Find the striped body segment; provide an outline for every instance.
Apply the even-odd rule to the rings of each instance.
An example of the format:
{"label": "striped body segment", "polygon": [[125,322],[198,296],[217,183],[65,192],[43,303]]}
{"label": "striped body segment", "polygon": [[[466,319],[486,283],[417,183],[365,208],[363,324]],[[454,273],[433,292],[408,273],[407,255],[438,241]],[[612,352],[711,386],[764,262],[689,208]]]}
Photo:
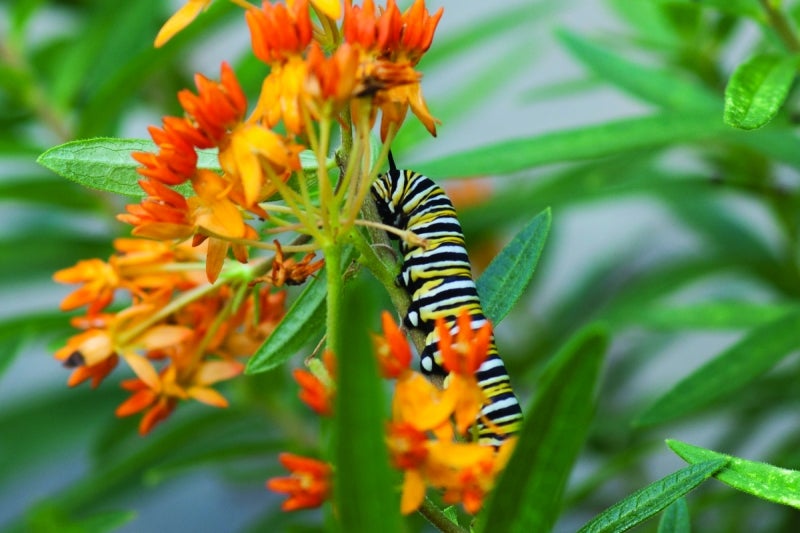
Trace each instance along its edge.
{"label": "striped body segment", "polygon": [[[377,179],[371,187],[383,223],[404,230],[411,231],[428,242],[424,247],[402,241],[401,246],[404,262],[396,283],[406,289],[411,298],[411,304],[404,322],[405,326],[422,330],[426,335],[426,345],[422,353],[420,363],[423,373],[444,375],[438,344],[439,339],[434,327],[436,318],[442,317],[453,335],[459,331],[455,318],[465,310],[469,313],[473,330],[478,329],[487,322],[475,286],[460,224],[451,201],[440,187],[427,177],[413,171],[396,169],[392,166],[391,170]],[[522,419],[521,408],[512,389],[509,377],[492,338],[487,358],[477,371],[477,380],[489,401],[482,409],[481,417],[489,420],[488,424],[478,421],[479,442],[498,446],[505,438],[519,431]]]}

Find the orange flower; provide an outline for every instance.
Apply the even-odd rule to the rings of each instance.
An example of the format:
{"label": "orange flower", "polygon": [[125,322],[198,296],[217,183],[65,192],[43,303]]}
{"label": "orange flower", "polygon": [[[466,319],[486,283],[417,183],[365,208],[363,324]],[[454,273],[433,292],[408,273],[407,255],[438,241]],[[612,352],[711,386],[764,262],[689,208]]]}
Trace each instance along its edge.
{"label": "orange flower", "polygon": [[274,240],[276,251],[269,279],[273,286],[280,287],[285,284],[290,285],[299,285],[305,282],[307,278],[322,268],[324,264],[324,259],[312,262],[316,255],[312,252],[308,253],[299,263],[293,258],[284,259],[283,251],[279,241]]}
{"label": "orange flower", "polygon": [[312,27],[307,0],[299,0],[292,2],[289,8],[280,4],[272,4],[265,0],[261,9],[254,8],[248,9],[245,15],[247,23],[251,33],[251,42],[254,53],[259,59],[268,64],[281,63],[290,57],[300,55],[310,43],[312,36]]}
{"label": "orange flower", "polygon": [[301,369],[295,369],[293,374],[301,389],[299,395],[300,399],[319,415],[324,416],[330,416],[333,412],[333,398],[335,394],[334,371],[335,360],[332,351],[326,350],[322,356],[323,364],[319,364],[319,360],[314,359],[309,362],[311,372]]}
{"label": "orange flower", "polygon": [[118,364],[119,358],[116,354],[112,354],[94,365],[79,365],[80,358],[77,352],[75,358],[67,358],[64,362],[64,366],[68,368],[78,364],[70,376],[67,383],[70,388],[76,386],[91,378],[91,388],[97,388],[102,381],[111,373]]}
{"label": "orange flower", "polygon": [[139,184],[148,195],[138,204],[130,204],[126,206],[127,214],[117,215],[117,219],[134,226],[132,234],[138,236],[161,240],[180,239],[185,239],[194,234],[194,220],[187,201],[183,196],[157,180],[140,180]]}
{"label": "orange flower", "polygon": [[142,436],[148,434],[157,423],[167,418],[177,405],[178,400],[191,398],[215,407],[224,408],[228,406],[227,400],[215,390],[208,386],[214,383],[234,377],[242,372],[244,367],[241,363],[229,361],[208,361],[198,365],[186,372],[179,372],[177,365],[169,364],[159,374],[147,372],[134,379],[122,381],[122,387],[132,392],[132,396],[117,408],[116,415],[120,417],[129,416],[147,409],[147,411],[140,422],[139,431]]}
{"label": "orange flower", "polygon": [[218,146],[221,141],[234,126],[242,121],[247,109],[247,103],[246,98],[233,70],[228,63],[223,62],[221,66],[220,82],[215,82],[198,73],[194,76],[198,92],[197,96],[187,89],[181,90],[178,94],[178,99],[186,113],[192,120],[198,129],[205,137],[209,144],[196,146],[203,148]]}
{"label": "orange flower", "polygon": [[305,103],[313,118],[332,115],[338,112],[349,102],[351,98],[364,90],[362,83],[358,75],[360,62],[359,53],[356,48],[346,43],[339,46],[329,58],[325,56],[319,43],[313,41],[306,60],[309,74],[305,83],[305,90],[307,99]]}
{"label": "orange flower", "polygon": [[155,38],[154,46],[158,48],[165,44],[176,34],[182,30],[194,20],[202,10],[207,9],[212,0],[188,0],[177,12],[172,15],[162,27]]}
{"label": "orange flower", "polygon": [[[481,509],[484,498],[493,487],[498,475],[505,468],[517,439],[509,439],[503,443],[498,451],[490,456],[480,457],[472,463],[462,467],[455,475],[455,479],[447,486],[442,498],[445,502],[451,504],[461,502],[467,512],[474,515]],[[478,445],[482,449],[491,451],[489,447]]]}
{"label": "orange flower", "polygon": [[392,319],[390,314],[383,310],[382,317],[383,336],[374,336],[375,349],[379,364],[381,375],[385,378],[389,379],[398,378],[402,375],[410,371],[409,365],[411,361],[412,355],[410,347],[405,335]]}
{"label": "orange flower", "polygon": [[320,506],[330,495],[332,471],[330,465],[321,461],[287,453],[283,453],[278,456],[280,461],[285,468],[291,472],[291,476],[285,477],[273,478],[267,481],[266,485],[268,489],[277,492],[285,493],[289,495],[288,499],[283,502],[282,507],[283,511],[289,511],[307,508],[314,508]]}
{"label": "orange flower", "polygon": [[268,215],[256,204],[275,194],[277,189],[272,179],[287,180],[293,171],[301,169],[299,155],[303,147],[263,126],[250,122],[237,125],[220,147],[219,160],[226,178],[231,184],[231,189],[228,194],[231,199],[264,219]]}
{"label": "orange flower", "polygon": [[191,178],[196,168],[197,162],[197,154],[195,150],[195,146],[207,147],[208,142],[204,137],[187,119],[175,117],[165,117],[163,121],[164,125],[163,130],[153,126],[147,128],[160,151],[156,154],[149,152],[134,152],[131,156],[144,166],[136,171],[143,176],[170,185],[178,185]]}
{"label": "orange flower", "polygon": [[115,270],[110,264],[98,259],[91,259],[78,262],[75,266],[57,271],[53,276],[54,281],[61,283],[84,283],[82,286],[63,299],[61,303],[61,310],[66,311],[88,304],[88,314],[93,315],[98,313],[112,302],[115,290],[119,287],[120,280]]}
{"label": "orange flower", "polygon": [[439,348],[442,356],[443,366],[447,371],[466,376],[473,376],[487,357],[492,337],[492,328],[488,320],[478,331],[473,331],[471,318],[468,310],[464,310],[457,318],[457,324],[458,331],[454,342],[453,337],[443,318],[437,318],[435,325],[439,338]]}
{"label": "orange flower", "polygon": [[406,515],[417,509],[421,504],[424,498],[426,486],[423,470],[429,453],[427,446],[428,442],[425,433],[404,422],[399,423],[395,422],[388,425],[387,430],[387,441],[391,459],[394,467],[403,471],[404,477],[401,501],[401,512]]}
{"label": "orange flower", "polygon": [[364,94],[374,94],[374,104],[382,110],[381,137],[385,139],[391,127],[401,125],[409,107],[433,136],[437,135],[435,125],[437,121],[430,113],[424,100],[419,83],[421,75],[413,69],[431,45],[436,27],[443,13],[441,8],[433,17],[428,13],[423,0],[416,0],[410,9],[401,15],[394,0],[389,0],[386,9],[376,16],[373,0],[366,0],[362,7],[346,4],[343,31],[346,42],[360,47],[363,51],[361,76]]}
{"label": "orange flower", "polygon": [[411,372],[402,375],[396,385],[392,405],[393,420],[397,422],[405,422],[421,431],[432,431],[439,439],[448,440],[452,438],[453,433],[449,422],[450,416],[453,412],[456,398],[452,395],[448,395],[433,385],[419,373]]}

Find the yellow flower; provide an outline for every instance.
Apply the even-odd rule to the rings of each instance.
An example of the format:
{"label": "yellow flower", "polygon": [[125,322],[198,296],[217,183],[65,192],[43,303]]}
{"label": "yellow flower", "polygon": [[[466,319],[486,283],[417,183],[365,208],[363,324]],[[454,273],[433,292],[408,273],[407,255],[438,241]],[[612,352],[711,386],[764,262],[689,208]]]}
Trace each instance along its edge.
{"label": "yellow flower", "polygon": [[188,0],[177,12],[172,15],[162,27],[158,33],[155,40],[154,46],[158,48],[164,45],[176,34],[182,30],[187,26],[198,16],[200,12],[208,7],[212,0]]}

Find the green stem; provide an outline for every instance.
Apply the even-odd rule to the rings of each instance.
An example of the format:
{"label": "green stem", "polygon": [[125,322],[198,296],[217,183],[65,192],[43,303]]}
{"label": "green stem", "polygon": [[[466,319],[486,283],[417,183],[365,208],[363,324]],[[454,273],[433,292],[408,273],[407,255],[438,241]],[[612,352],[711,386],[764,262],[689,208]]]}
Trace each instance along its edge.
{"label": "green stem", "polygon": [[788,50],[794,53],[800,52],[800,43],[794,30],[784,12],[774,6],[772,0],[759,0],[767,16],[769,25],[771,26]]}
{"label": "green stem", "polygon": [[327,296],[326,301],[327,309],[326,324],[327,346],[337,357],[341,357],[344,352],[343,347],[340,343],[342,309],[341,309],[343,282],[341,260],[341,245],[333,241],[322,248],[325,258],[325,264],[327,287]]}
{"label": "green stem", "polygon": [[446,533],[467,533],[465,529],[461,528],[460,526],[449,519],[438,506],[433,503],[430,499],[426,497],[419,511],[430,523],[440,531]]}

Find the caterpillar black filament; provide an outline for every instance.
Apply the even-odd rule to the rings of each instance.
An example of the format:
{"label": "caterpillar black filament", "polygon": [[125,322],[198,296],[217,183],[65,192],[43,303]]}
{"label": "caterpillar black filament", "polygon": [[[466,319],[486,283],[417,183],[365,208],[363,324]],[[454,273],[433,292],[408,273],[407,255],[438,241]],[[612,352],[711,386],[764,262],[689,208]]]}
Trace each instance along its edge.
{"label": "caterpillar black filament", "polygon": [[[441,316],[453,336],[458,332],[457,318],[465,309],[469,313],[472,329],[477,330],[487,322],[475,286],[460,224],[451,201],[441,188],[425,176],[414,171],[397,169],[390,155],[390,171],[380,176],[372,185],[372,193],[383,223],[399,229],[411,231],[426,241],[425,247],[403,241],[400,246],[405,260],[396,282],[410,294],[411,304],[404,322],[406,327],[419,328],[427,335],[420,362],[423,373],[444,375],[434,323]],[[479,443],[498,445],[507,437],[518,431],[522,421],[521,408],[511,386],[510,379],[492,338],[487,358],[477,371],[477,382],[488,399],[478,421]]]}

